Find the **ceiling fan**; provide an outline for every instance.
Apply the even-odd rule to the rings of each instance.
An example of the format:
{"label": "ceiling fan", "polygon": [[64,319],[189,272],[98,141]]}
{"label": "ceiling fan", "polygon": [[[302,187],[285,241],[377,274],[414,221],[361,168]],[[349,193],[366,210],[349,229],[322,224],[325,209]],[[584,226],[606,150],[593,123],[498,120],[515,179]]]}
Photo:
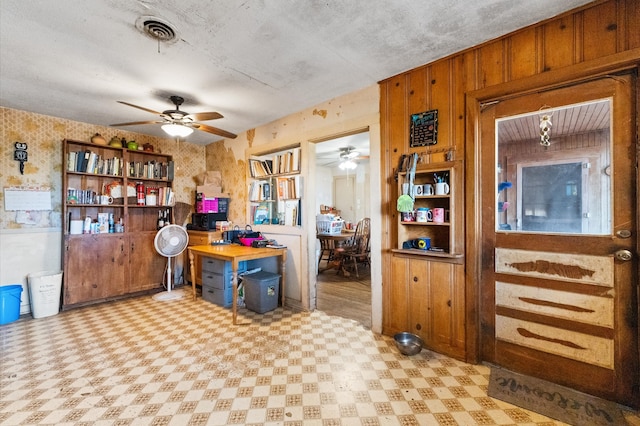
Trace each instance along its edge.
{"label": "ceiling fan", "polygon": [[364,156],[352,146],[338,147],[336,158],[336,151],[327,152],[319,155],[317,158],[321,165],[328,166],[337,165],[341,168],[352,169],[356,166],[355,160],[361,160],[368,159],[368,156]]}
{"label": "ceiling fan", "polygon": [[220,136],[233,139],[237,137],[237,135],[227,131],[198,122],[224,118],[219,112],[204,112],[191,114],[179,109],[184,102],[184,98],[175,95],[169,97],[170,101],[175,105],[175,109],[160,112],[126,102],[122,101],[118,101],[119,103],[143,110],[159,116],[159,120],[140,121],[111,124],[113,127],[148,124],[161,124],[164,131],[172,137],[185,137],[192,133],[194,129],[203,131]]}

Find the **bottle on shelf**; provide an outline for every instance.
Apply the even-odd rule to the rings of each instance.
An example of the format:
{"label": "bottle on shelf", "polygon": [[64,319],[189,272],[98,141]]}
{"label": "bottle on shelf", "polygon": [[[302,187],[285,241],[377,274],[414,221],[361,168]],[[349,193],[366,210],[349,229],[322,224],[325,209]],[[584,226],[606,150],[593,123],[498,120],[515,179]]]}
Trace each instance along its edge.
{"label": "bottle on shelf", "polygon": [[158,211],[157,228],[158,230],[164,227],[165,225],[164,216],[162,211],[160,210]]}

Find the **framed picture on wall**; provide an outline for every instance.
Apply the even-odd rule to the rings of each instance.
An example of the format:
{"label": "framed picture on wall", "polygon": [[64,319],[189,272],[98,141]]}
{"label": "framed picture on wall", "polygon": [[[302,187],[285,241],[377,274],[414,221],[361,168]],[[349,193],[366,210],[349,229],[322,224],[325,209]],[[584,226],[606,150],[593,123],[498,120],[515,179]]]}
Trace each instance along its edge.
{"label": "framed picture on wall", "polygon": [[438,110],[431,110],[422,113],[412,114],[410,118],[410,148],[433,145],[437,144],[438,112]]}

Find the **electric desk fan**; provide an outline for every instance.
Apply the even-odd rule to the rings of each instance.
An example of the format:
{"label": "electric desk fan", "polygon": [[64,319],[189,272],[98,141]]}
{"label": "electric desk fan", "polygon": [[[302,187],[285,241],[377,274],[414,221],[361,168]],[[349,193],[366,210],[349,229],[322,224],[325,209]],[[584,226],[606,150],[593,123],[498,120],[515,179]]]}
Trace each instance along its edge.
{"label": "electric desk fan", "polygon": [[154,245],[157,252],[161,255],[167,258],[167,262],[166,291],[153,296],[154,300],[166,301],[179,299],[185,296],[182,291],[172,291],[172,269],[171,264],[173,258],[181,254],[186,248],[188,244],[188,233],[182,226],[175,224],[170,224],[160,229],[157,233],[154,239]]}

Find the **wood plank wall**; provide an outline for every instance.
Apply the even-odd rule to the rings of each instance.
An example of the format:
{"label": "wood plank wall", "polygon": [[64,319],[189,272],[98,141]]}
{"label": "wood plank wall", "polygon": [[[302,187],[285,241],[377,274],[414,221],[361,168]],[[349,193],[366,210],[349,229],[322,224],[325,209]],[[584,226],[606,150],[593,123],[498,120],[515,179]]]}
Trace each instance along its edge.
{"label": "wood plank wall", "polygon": [[[640,48],[640,0],[611,0],[595,2],[558,17],[518,31],[476,47],[387,79],[380,82],[381,98],[380,103],[382,172],[387,178],[382,190],[383,200],[383,304],[386,298],[386,284],[391,282],[390,265],[390,249],[398,246],[396,200],[398,196],[394,174],[400,155],[410,152],[419,152],[426,163],[444,163],[447,150],[453,150],[454,164],[460,173],[466,169],[465,151],[473,141],[465,141],[467,121],[465,99],[467,93],[558,70],[568,70],[567,77],[590,61],[607,61],[609,56]],[[409,115],[433,109],[439,110],[438,143],[430,150],[409,148]],[[465,238],[477,238],[477,236],[465,234],[465,214],[463,188],[457,188],[453,191],[461,196],[456,201],[457,208],[454,219],[455,247],[465,248]],[[475,326],[473,318],[467,318],[467,333],[474,333],[468,328]],[[474,343],[468,340],[468,351],[475,352]],[[472,362],[475,356],[468,353],[467,358]],[[383,320],[387,316],[383,305]],[[467,304],[476,302],[468,299]]]}

